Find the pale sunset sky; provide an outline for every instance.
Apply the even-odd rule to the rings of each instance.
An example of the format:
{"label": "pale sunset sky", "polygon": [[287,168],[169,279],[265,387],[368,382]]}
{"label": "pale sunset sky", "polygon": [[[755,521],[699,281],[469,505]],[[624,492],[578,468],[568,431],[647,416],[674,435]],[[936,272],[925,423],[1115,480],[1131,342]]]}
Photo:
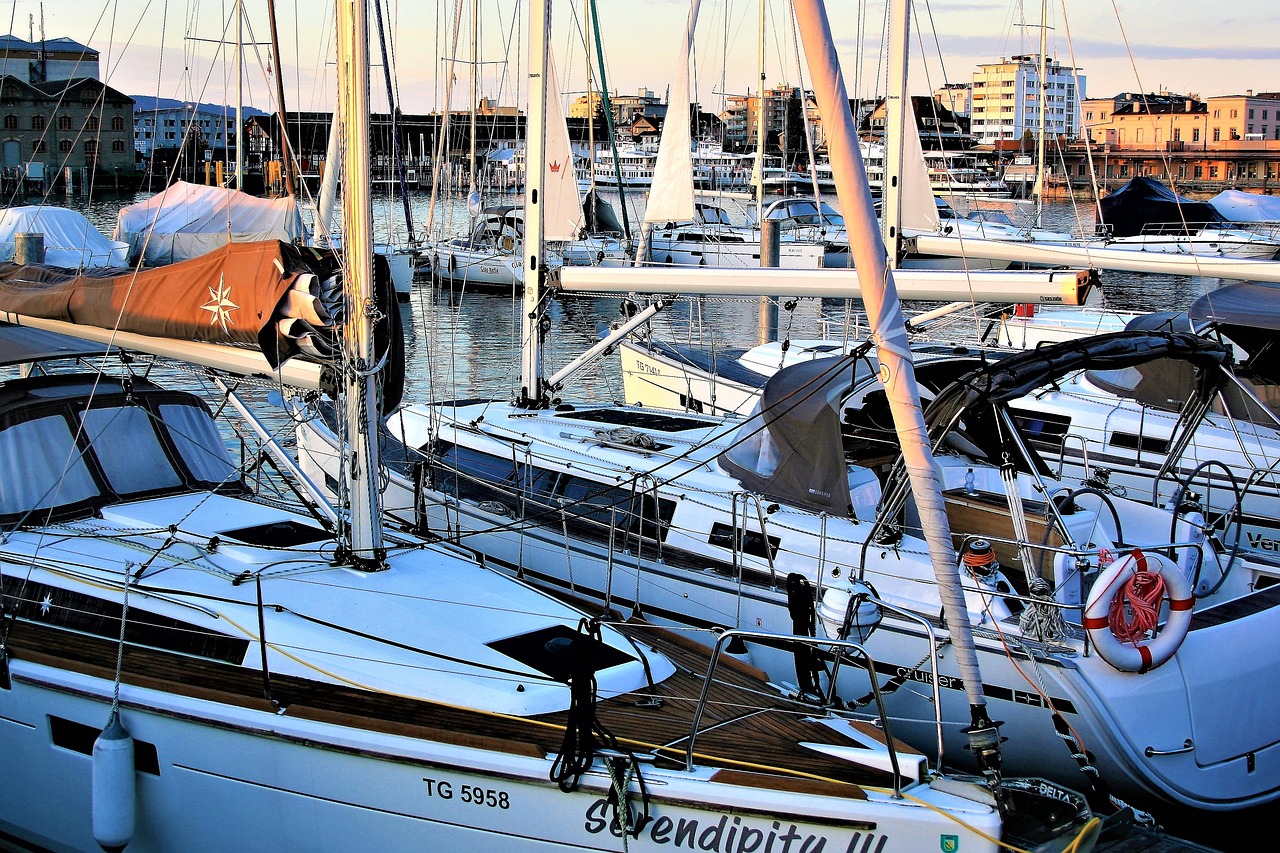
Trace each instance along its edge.
{"label": "pale sunset sky", "polygon": [[[1081,69],[1088,97],[1106,97],[1124,91],[1168,91],[1206,96],[1280,90],[1280,4],[1265,0],[1048,0],[1046,14],[1048,55]],[[236,89],[233,63],[224,60],[219,42],[235,39],[234,0],[18,0],[8,4],[8,31],[23,38],[39,37],[42,13],[46,37],[70,37],[100,51],[102,76],[120,92],[234,104]],[[968,82],[976,64],[1039,50],[1041,3],[1034,0],[916,0],[913,11],[911,92],[922,95],[945,82]],[[462,21],[455,56],[470,60],[472,0],[384,0],[385,21],[392,45],[402,111],[427,113],[444,103],[445,66],[460,5]],[[645,88],[665,96],[689,9],[689,0],[597,0],[609,90],[629,94]],[[758,89],[758,24],[761,0],[703,0],[697,30],[694,82],[704,110],[720,111],[723,93],[741,94]],[[323,0],[275,0],[288,110],[327,110],[332,105],[333,5]],[[477,96],[524,108],[525,95],[518,91],[528,56],[525,0],[479,0]],[[884,0],[827,0],[850,95],[874,96],[884,93]],[[581,31],[585,0],[554,4],[554,48],[565,104],[586,88]],[[248,61],[242,84],[247,104],[270,110],[274,98],[265,74],[270,33],[265,0],[243,0]],[[810,75],[798,67],[788,2],[766,0],[766,85],[801,84]],[[458,63],[451,105],[464,110],[469,88],[468,64]],[[376,110],[385,87],[380,68],[372,76]],[[375,31],[371,55],[380,57]]]}

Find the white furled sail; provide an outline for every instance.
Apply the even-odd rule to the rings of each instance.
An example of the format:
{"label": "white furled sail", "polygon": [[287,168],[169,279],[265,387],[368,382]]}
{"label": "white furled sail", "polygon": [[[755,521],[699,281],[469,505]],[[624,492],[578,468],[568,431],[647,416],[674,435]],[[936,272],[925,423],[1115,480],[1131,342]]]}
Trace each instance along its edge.
{"label": "white furled sail", "polygon": [[907,114],[904,118],[902,135],[903,143],[903,171],[901,181],[901,226],[904,231],[919,231],[936,232],[940,226],[940,218],[929,178],[916,119],[908,98]]}
{"label": "white furled sail", "polygon": [[573,156],[566,121],[560,100],[560,92],[554,66],[549,56],[547,77],[545,84],[549,107],[554,103],[554,107],[549,109],[546,127],[546,143],[544,149],[547,179],[543,187],[545,240],[577,240],[584,221],[583,211],[578,194],[576,177],[573,165]]}
{"label": "white furled sail", "polygon": [[692,0],[688,17],[686,38],[682,44],[666,118],[663,124],[658,154],[652,182],[652,187],[644,215],[645,223],[690,220],[695,219],[694,180],[691,149],[692,144],[688,111],[692,100],[689,81],[689,63],[700,0]]}

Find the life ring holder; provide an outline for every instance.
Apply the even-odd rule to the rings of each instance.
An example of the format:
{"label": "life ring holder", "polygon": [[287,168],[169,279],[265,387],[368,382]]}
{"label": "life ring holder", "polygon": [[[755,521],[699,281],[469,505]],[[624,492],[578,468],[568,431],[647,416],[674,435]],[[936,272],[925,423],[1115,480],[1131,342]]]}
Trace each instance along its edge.
{"label": "life ring holder", "polygon": [[[1131,553],[1118,559],[1103,571],[1092,587],[1085,610],[1082,624],[1098,654],[1113,667],[1123,672],[1144,673],[1161,665],[1174,656],[1187,634],[1193,614],[1195,598],[1189,581],[1181,569],[1172,561],[1158,554],[1146,554],[1135,548]],[[1154,639],[1136,642],[1123,640],[1113,630],[1111,616],[1113,605],[1124,587],[1138,577],[1139,573],[1156,574],[1162,580],[1169,599],[1169,617]],[[1154,602],[1157,615],[1160,602]]]}

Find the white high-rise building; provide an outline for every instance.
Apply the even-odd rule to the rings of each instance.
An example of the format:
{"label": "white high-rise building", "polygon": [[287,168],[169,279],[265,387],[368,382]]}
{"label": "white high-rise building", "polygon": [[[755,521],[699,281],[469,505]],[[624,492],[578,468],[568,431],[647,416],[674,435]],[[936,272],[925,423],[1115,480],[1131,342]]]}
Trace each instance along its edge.
{"label": "white high-rise building", "polygon": [[[971,132],[981,144],[995,144],[1002,140],[1019,140],[1029,130],[1034,137],[1040,130],[1040,56],[1030,53],[979,65],[972,78]],[[1081,135],[1081,100],[1086,97],[1085,78],[1078,69],[1060,64],[1056,59],[1047,58],[1045,64],[1045,138],[1065,137],[1073,140]]]}

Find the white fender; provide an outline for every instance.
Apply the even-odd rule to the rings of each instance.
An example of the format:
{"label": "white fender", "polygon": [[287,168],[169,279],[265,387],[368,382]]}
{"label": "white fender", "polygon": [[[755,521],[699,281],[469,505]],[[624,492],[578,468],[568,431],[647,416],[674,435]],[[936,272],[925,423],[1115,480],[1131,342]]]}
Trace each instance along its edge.
{"label": "white fender", "polygon": [[92,822],[93,836],[102,849],[108,853],[122,851],[130,842],[135,832],[136,790],[134,741],[120,721],[118,710],[113,710],[107,725],[95,741],[92,751]]}
{"label": "white fender", "polygon": [[[1125,672],[1144,673],[1161,665],[1173,657],[1187,634],[1193,613],[1195,598],[1185,574],[1175,563],[1157,554],[1146,554],[1135,548],[1131,553],[1114,561],[1093,584],[1085,610],[1082,624],[1099,655],[1116,669]],[[1110,629],[1109,612],[1113,601],[1123,585],[1139,571],[1158,573],[1164,581],[1169,600],[1169,617],[1155,638],[1135,644],[1118,639]]]}

